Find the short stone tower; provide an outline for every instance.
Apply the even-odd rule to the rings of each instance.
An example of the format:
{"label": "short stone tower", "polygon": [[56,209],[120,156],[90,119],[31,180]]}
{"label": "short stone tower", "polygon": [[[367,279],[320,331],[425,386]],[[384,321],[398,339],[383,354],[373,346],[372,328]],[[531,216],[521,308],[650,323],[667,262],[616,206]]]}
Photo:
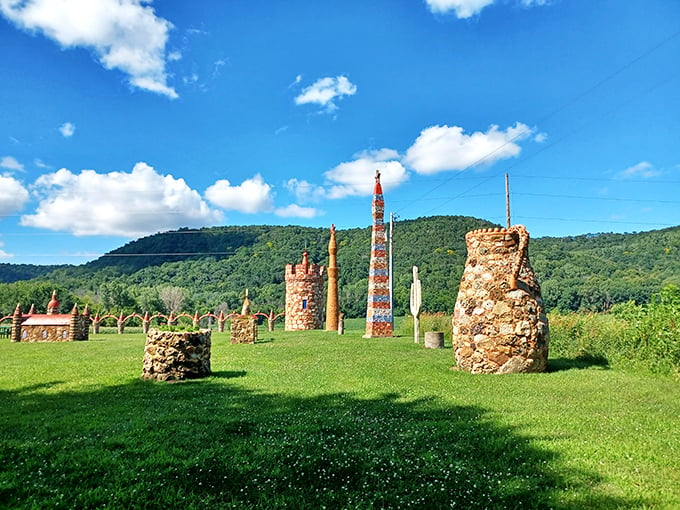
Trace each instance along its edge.
{"label": "short stone tower", "polygon": [[323,329],[324,284],[325,267],[317,264],[310,264],[308,260],[308,254],[305,250],[301,264],[287,264],[285,271],[286,290],[285,311],[285,331]]}

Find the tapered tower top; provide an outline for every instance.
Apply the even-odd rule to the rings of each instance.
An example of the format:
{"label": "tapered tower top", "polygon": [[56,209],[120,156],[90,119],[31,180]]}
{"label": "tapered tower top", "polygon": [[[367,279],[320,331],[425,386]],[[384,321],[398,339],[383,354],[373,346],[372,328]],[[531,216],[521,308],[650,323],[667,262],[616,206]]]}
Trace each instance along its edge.
{"label": "tapered tower top", "polygon": [[382,195],[383,191],[382,190],[380,179],[380,175],[381,175],[379,170],[376,170],[375,179],[374,195]]}

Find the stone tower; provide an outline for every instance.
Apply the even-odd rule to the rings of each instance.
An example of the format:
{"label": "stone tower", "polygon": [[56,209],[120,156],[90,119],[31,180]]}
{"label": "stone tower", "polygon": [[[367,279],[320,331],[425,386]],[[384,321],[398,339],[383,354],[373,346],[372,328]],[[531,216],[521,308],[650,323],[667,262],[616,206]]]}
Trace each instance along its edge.
{"label": "stone tower", "polygon": [[382,337],[388,337],[393,336],[392,311],[389,293],[389,276],[386,246],[386,239],[384,223],[384,203],[380,178],[380,172],[376,170],[374,193],[372,208],[373,225],[372,230],[370,263],[369,274],[365,338]]}
{"label": "stone tower", "polygon": [[337,244],[335,233],[335,225],[332,225],[330,231],[330,238],[328,246],[329,258],[329,262],[327,270],[328,274],[327,300],[326,303],[326,331],[338,331],[338,315],[339,311],[338,304],[338,289]]}
{"label": "stone tower", "polygon": [[287,264],[285,271],[286,290],[285,311],[285,330],[289,331],[323,329],[323,293],[325,270],[324,266],[309,263],[308,254],[305,250],[301,264]]}

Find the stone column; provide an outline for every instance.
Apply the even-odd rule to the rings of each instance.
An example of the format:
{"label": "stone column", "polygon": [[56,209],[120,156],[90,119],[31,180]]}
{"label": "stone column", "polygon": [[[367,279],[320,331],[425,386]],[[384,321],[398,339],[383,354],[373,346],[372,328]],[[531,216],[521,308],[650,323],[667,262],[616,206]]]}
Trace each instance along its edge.
{"label": "stone column", "polygon": [[20,305],[17,303],[13,316],[11,330],[11,342],[21,342],[21,326],[23,321],[23,317]]}
{"label": "stone column", "polygon": [[389,274],[386,247],[386,239],[384,223],[384,202],[380,180],[380,172],[376,170],[374,194],[372,205],[372,214],[373,220],[369,274],[365,338],[382,337],[393,337],[392,314],[389,292]]}
{"label": "stone column", "polygon": [[330,230],[330,238],[328,246],[329,258],[329,264],[327,268],[328,279],[326,309],[326,331],[337,331],[338,327],[338,278],[337,255],[337,244],[335,232],[335,225],[333,224]]}

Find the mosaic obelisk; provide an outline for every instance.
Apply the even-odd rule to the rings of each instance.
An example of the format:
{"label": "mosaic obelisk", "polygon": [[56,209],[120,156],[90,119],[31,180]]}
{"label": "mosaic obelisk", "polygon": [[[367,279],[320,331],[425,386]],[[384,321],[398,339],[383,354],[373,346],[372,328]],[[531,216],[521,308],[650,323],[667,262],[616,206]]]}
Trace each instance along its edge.
{"label": "mosaic obelisk", "polygon": [[372,215],[373,219],[370,263],[369,274],[365,338],[382,337],[393,337],[392,311],[389,293],[389,276],[384,219],[384,202],[380,178],[380,172],[376,170],[374,193],[372,205]]}
{"label": "mosaic obelisk", "polygon": [[332,225],[330,231],[330,238],[328,246],[329,258],[329,263],[327,269],[328,279],[326,309],[326,331],[338,331],[338,288],[337,243],[335,233],[335,225]]}

